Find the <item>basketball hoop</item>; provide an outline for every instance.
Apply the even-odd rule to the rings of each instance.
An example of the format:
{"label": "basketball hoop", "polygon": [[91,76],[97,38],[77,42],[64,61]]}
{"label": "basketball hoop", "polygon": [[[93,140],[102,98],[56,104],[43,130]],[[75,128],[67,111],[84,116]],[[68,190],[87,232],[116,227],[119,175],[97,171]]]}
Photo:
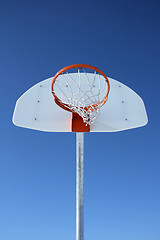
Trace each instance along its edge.
{"label": "basketball hoop", "polygon": [[100,109],[107,101],[110,88],[109,80],[103,72],[97,68],[89,65],[83,64],[75,64],[66,67],[60,70],[53,78],[51,86],[52,93],[54,97],[55,103],[62,108],[68,111],[72,112],[72,132],[90,132],[90,126],[96,119],[100,113]]}
{"label": "basketball hoop", "polygon": [[[82,64],[75,64],[61,69],[55,76],[39,82],[28,90],[17,100],[12,120],[15,125],[21,127],[46,132],[76,132],[76,240],[84,240],[84,132],[117,132],[140,127],[145,126],[148,121],[146,110],[143,101],[140,96],[131,89],[122,83],[111,78],[108,79],[103,72],[93,66]],[[72,113],[72,127],[68,124],[71,118],[71,111]],[[108,96],[110,90],[110,98],[107,102]],[[61,108],[62,108],[68,111],[63,111]],[[100,111],[101,109],[101,114],[98,118]],[[58,139],[55,135],[55,141]],[[68,157],[66,153],[66,158],[68,161]]]}

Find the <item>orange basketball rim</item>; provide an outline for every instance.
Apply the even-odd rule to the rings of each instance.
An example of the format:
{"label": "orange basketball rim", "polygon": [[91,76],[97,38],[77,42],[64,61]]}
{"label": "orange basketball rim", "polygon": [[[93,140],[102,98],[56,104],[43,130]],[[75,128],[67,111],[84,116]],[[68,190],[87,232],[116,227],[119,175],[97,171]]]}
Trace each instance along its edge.
{"label": "orange basketball rim", "polygon": [[80,110],[84,109],[85,113],[88,117],[89,120],[90,118],[90,113],[93,112],[104,105],[106,102],[108,98],[108,95],[110,90],[110,86],[109,81],[106,75],[99,69],[93,66],[85,64],[74,64],[63,68],[59,71],[56,74],[53,78],[51,86],[51,90],[54,97],[55,103],[62,108],[68,111],[72,112],[72,132],[89,132],[90,130],[90,124],[89,122],[85,122],[83,117],[77,112],[74,110],[79,107],[76,107],[78,106],[74,106],[74,108],[69,104],[68,104],[61,99],[57,95],[54,88],[55,88],[55,84],[58,77],[63,74],[65,73],[69,73],[66,71],[77,68],[78,70],[82,69],[86,75],[87,77],[87,69],[95,71],[96,74],[103,76],[107,86],[104,96],[102,99],[97,101],[92,104],[86,106],[80,107],[79,108]]}

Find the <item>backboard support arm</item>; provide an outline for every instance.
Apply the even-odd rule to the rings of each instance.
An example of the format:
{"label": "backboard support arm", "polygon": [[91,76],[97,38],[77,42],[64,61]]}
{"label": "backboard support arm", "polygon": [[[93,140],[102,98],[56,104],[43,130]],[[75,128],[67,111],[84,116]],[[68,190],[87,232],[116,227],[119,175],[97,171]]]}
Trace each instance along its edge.
{"label": "backboard support arm", "polygon": [[84,184],[83,180],[84,172],[83,174],[84,164],[84,133],[82,132],[77,132],[76,135],[76,240],[84,240],[84,190],[83,188]]}

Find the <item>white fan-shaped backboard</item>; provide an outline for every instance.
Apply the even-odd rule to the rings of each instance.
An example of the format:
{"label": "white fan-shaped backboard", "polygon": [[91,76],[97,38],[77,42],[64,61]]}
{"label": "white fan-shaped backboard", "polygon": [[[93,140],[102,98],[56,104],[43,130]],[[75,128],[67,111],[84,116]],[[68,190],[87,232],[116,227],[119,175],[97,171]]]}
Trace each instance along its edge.
{"label": "white fan-shaped backboard", "polygon": [[[51,92],[51,83],[53,78],[49,78],[35,85],[27,91],[17,100],[13,116],[13,122],[16,126],[37,130],[49,132],[71,132],[72,113],[68,112],[59,107],[54,101],[53,96]],[[148,120],[144,104],[142,99],[132,90],[128,87],[121,83],[113,79],[108,78],[110,83],[110,91],[109,96],[107,101],[100,110],[100,114],[94,123],[90,127],[90,132],[113,132],[120,131],[143,126],[147,124]]]}

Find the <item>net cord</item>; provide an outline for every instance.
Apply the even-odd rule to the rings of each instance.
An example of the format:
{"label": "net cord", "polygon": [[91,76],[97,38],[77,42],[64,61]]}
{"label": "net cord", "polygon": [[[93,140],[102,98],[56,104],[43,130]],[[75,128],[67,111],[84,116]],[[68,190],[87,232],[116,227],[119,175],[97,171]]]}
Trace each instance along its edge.
{"label": "net cord", "polygon": [[[84,122],[89,125],[93,123],[96,119],[100,113],[100,108],[103,104],[103,99],[104,98],[100,99],[100,96],[103,92],[105,98],[105,94],[104,92],[107,84],[104,78],[103,84],[101,83],[100,74],[95,71],[93,75],[93,79],[92,80],[88,77],[87,73],[83,67],[82,69],[84,74],[86,78],[88,85],[88,90],[84,91],[83,89],[82,91],[82,79],[80,70],[78,67],[78,84],[76,81],[71,75],[71,74],[66,71],[65,72],[65,73],[60,74],[63,76],[64,82],[61,81],[57,78],[55,82],[55,87],[57,87],[61,93],[57,92],[59,91],[53,91],[56,95],[65,106],[66,107],[72,111],[77,113],[82,117]],[[94,93],[93,90],[95,86],[97,80],[97,87],[98,85],[97,93]],[[72,86],[73,86],[78,90],[75,92],[73,92]],[[67,76],[69,77],[70,81],[65,77]]]}

